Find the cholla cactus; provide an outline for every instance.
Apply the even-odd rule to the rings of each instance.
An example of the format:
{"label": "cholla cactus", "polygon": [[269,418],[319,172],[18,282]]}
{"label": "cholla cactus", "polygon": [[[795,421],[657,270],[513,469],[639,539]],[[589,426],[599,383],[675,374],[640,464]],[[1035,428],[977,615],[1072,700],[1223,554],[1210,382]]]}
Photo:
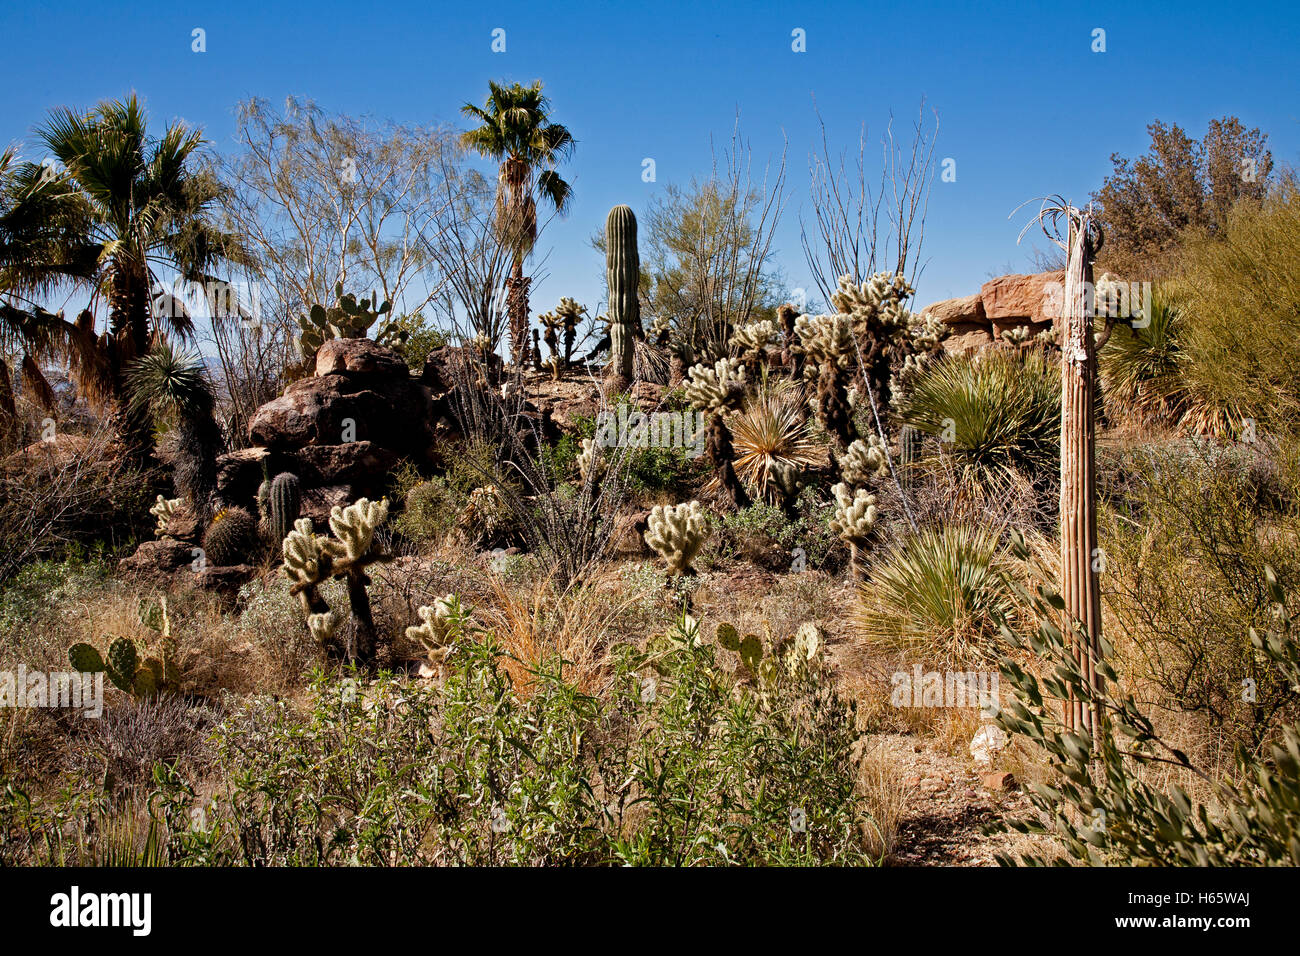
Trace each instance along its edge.
{"label": "cholla cactus", "polygon": [[376,528],[386,520],[389,504],[386,498],[376,502],[363,498],[345,508],[337,505],[332,508],[329,520],[330,527],[338,541],[326,539],[324,546],[332,552],[336,561],[343,560],[354,563],[363,559],[370,551]]}
{"label": "cholla cactus", "polygon": [[597,444],[594,439],[586,438],[581,441],[581,450],[576,459],[581,479],[585,483],[590,479],[593,484],[598,483],[604,475],[606,463]]}
{"label": "cholla cactus", "polygon": [[287,577],[296,584],[318,583],[328,576],[328,569],[322,569],[322,559],[329,560],[321,545],[321,539],[314,534],[311,518],[301,518],[295,521],[294,527],[284,539],[282,545],[284,558],[282,568]]}
{"label": "cholla cactus", "polygon": [[337,612],[331,610],[321,613],[308,615],[306,620],[310,634],[319,646],[327,646],[333,641],[339,620]]}
{"label": "cholla cactus", "polygon": [[155,534],[160,537],[164,535],[171,517],[183,500],[179,498],[167,499],[161,494],[157,496],[155,504],[149,509],[149,513],[156,518]]}
{"label": "cholla cactus", "polygon": [[560,340],[563,336],[563,367],[567,368],[571,363],[572,350],[580,320],[587,312],[587,307],[568,297],[562,297],[559,304],[553,312],[545,313],[539,316],[544,329],[543,339],[551,350],[552,356],[551,364],[557,371],[560,366]]}
{"label": "cholla cactus", "polygon": [[467,503],[459,518],[461,527],[482,536],[490,537],[498,532],[506,523],[509,517],[509,510],[503,494],[496,484],[477,487],[471,492]]}
{"label": "cholla cactus", "polygon": [[806,358],[804,369],[805,378],[811,381],[816,379],[822,365],[829,363],[840,369],[846,369],[851,365],[855,352],[851,319],[847,314],[814,315],[801,315],[795,321],[795,331],[799,342],[798,349]]}
{"label": "cholla cactus", "polygon": [[1018,347],[1022,347],[1028,344],[1031,340],[1030,329],[1026,326],[1018,326],[1014,328],[1001,330],[1001,338],[1013,346]]}
{"label": "cholla cactus", "polygon": [[830,530],[850,545],[851,568],[855,577],[860,577],[859,549],[866,544],[877,520],[878,513],[875,496],[860,488],[851,495],[849,486],[842,482],[831,488],[836,500],[836,509],[829,521]]}
{"label": "cholla cactus", "polygon": [[768,344],[777,338],[778,332],[776,325],[772,320],[763,320],[737,327],[731,336],[730,345],[740,351],[745,360],[757,364],[761,362]]}
{"label": "cholla cactus", "polygon": [[701,363],[690,368],[689,378],[683,382],[683,391],[688,402],[697,409],[719,412],[734,404],[742,393],[746,380],[745,366],[729,358],[721,358],[711,368]]}
{"label": "cholla cactus", "polygon": [[884,444],[875,432],[870,432],[865,443],[861,438],[850,443],[845,455],[839,457],[838,462],[841,475],[845,482],[854,487],[866,485],[871,479],[882,479],[888,476],[889,471],[888,460]]}
{"label": "cholla cactus", "polygon": [[454,640],[461,628],[461,623],[470,611],[462,607],[458,597],[452,593],[436,600],[433,605],[418,607],[417,612],[422,624],[408,627],[404,631],[408,638],[419,642],[424,649],[431,665],[441,667]]}
{"label": "cholla cactus", "polygon": [[299,598],[311,632],[328,653],[340,650],[336,634],[338,618],[320,594],[319,587],[327,578],[343,578],[347,585],[355,643],[347,654],[355,662],[369,663],[374,653],[375,632],[367,587],[370,580],[365,570],[371,565],[390,558],[373,547],[375,530],[387,518],[388,499],[376,502],[363,498],[345,508],[334,506],[329,521],[334,538],[315,535],[310,518],[299,519],[283,543],[283,573],[292,581],[290,593]]}
{"label": "cholla cactus", "polygon": [[669,577],[694,573],[691,564],[707,537],[707,526],[704,514],[697,500],[673,506],[654,506],[648,518],[648,529],[644,535],[645,543],[664,560]]}

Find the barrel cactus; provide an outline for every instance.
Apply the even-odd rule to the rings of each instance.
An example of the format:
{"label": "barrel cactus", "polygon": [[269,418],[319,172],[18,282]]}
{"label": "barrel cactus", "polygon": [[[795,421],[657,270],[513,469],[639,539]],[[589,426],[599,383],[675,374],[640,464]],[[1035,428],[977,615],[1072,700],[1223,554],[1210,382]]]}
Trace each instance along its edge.
{"label": "barrel cactus", "polygon": [[204,534],[203,549],[209,563],[220,567],[244,564],[257,551],[258,539],[257,521],[245,508],[232,507],[218,511]]}
{"label": "barrel cactus", "polygon": [[631,383],[634,371],[635,340],[640,330],[638,287],[640,273],[636,218],[630,206],[620,205],[611,209],[607,219],[605,235],[609,297],[608,316],[610,327],[611,359],[608,376],[611,393],[625,391]]}

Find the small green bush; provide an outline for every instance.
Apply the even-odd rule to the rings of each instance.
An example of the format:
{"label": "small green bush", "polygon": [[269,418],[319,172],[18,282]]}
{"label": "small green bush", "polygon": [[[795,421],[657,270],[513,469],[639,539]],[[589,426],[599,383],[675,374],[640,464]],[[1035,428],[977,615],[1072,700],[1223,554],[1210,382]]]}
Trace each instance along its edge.
{"label": "small green bush", "polygon": [[[1054,833],[1070,858],[1085,864],[1184,866],[1300,865],[1300,726],[1288,722],[1262,753],[1238,746],[1230,776],[1211,775],[1160,736],[1132,695],[1120,692],[1113,647],[1102,637],[1102,657],[1096,668],[1105,686],[1097,693],[1084,675],[1058,622],[1064,603],[1058,594],[1041,585],[1034,595],[1023,594],[1036,610],[1037,630],[1004,626],[1003,635],[1013,647],[1035,654],[1045,677],[1010,657],[1004,659],[1000,672],[1015,691],[1015,700],[995,718],[1002,729],[1044,749],[1056,776],[1027,790],[1038,816],[1011,822],[1010,828],[1022,833]],[[1262,582],[1274,612],[1267,629],[1248,628],[1252,654],[1281,681],[1300,686],[1300,648],[1287,607],[1286,594],[1269,568]],[[1096,738],[1062,726],[1059,703],[1072,695],[1099,714]],[[1143,768],[1159,769],[1156,781],[1168,780],[1170,766],[1187,777],[1198,779],[1210,796],[1196,803],[1178,782],[1154,783],[1140,774]],[[1015,860],[1003,853],[998,861],[1006,865],[1048,862],[1028,853]]]}
{"label": "small green bush", "polygon": [[[859,736],[853,704],[839,696],[808,644],[766,648],[758,674],[734,677],[718,663],[714,644],[702,641],[698,624],[687,617],[643,650],[618,647],[609,691],[596,698],[568,684],[559,659],[540,667],[523,697],[505,669],[495,638],[456,621],[446,685],[416,684],[381,674],[373,681],[316,679],[305,714],[282,699],[258,698],[233,710],[214,732],[215,763],[224,784],[205,801],[179,775],[160,767],[151,807],[169,865],[622,864],[651,865],[758,864],[869,864],[864,828],[871,825],[858,789]],[[0,807],[0,832],[14,835],[39,860],[42,850],[21,834],[59,834],[74,812],[14,796]],[[25,859],[13,843],[5,860]]]}

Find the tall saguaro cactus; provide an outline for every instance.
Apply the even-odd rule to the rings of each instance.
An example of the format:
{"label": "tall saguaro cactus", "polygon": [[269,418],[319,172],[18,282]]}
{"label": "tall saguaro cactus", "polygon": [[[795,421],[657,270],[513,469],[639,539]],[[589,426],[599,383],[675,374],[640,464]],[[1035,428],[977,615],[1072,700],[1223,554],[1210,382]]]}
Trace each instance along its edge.
{"label": "tall saguaro cactus", "polygon": [[[1068,253],[1061,313],[1062,333],[1062,403],[1060,473],[1061,594],[1064,602],[1062,627],[1071,640],[1075,657],[1094,690],[1100,693],[1102,680],[1097,668],[1101,653],[1101,616],[1096,509],[1095,436],[1095,401],[1097,374],[1097,353],[1111,329],[1109,318],[1100,341],[1094,340],[1092,297],[1093,261],[1102,241],[1101,231],[1093,220],[1091,208],[1081,209],[1057,197],[1045,201],[1037,218],[1049,238]],[[1065,726],[1094,735],[1099,727],[1095,707],[1072,697],[1062,703]]]}
{"label": "tall saguaro cactus", "polygon": [[611,395],[627,390],[633,378],[635,341],[640,325],[640,316],[638,295],[639,257],[637,242],[637,223],[632,209],[626,205],[612,207],[607,219],[605,236],[609,295],[608,316],[610,324],[611,360],[606,378],[606,392]]}

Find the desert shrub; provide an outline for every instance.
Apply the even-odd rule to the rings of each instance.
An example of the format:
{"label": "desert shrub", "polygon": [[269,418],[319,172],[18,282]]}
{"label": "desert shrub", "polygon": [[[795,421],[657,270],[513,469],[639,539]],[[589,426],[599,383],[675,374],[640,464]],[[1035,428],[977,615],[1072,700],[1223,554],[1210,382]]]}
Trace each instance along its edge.
{"label": "desert shrub", "polygon": [[1142,315],[1146,325],[1137,329],[1117,322],[1099,356],[1099,367],[1108,406],[1111,411],[1122,410],[1144,423],[1176,425],[1186,408],[1187,390],[1183,374],[1184,358],[1179,339],[1183,323],[1178,307],[1164,287],[1157,287],[1153,293],[1151,307]]}
{"label": "desert shrub", "polygon": [[856,631],[865,640],[888,647],[918,651],[937,663],[959,663],[999,656],[998,621],[1015,615],[1016,605],[1008,580],[1018,570],[994,530],[963,523],[951,524],[937,530],[926,529],[905,538],[871,567],[869,580],[861,586],[853,620]]}
{"label": "desert shrub", "polygon": [[[1105,686],[1096,692],[1082,671],[1058,623],[1061,597],[1042,585],[1030,599],[1038,622],[1036,629],[1003,628],[1010,645],[1037,656],[1044,677],[1008,657],[1000,669],[1017,698],[995,718],[1004,730],[1042,748],[1056,775],[1026,791],[1038,816],[1011,822],[1011,828],[1024,833],[1053,833],[1073,860],[1089,864],[1226,866],[1300,864],[1300,726],[1288,722],[1263,754],[1238,746],[1231,775],[1211,775],[1162,738],[1132,695],[1121,692],[1112,646],[1104,637],[1097,670]],[[1261,581],[1275,614],[1266,629],[1247,628],[1253,655],[1281,681],[1300,685],[1300,646],[1291,623],[1285,593],[1269,570]],[[1059,702],[1071,694],[1099,714],[1096,737],[1063,727]],[[1208,799],[1194,801],[1185,786],[1192,779],[1208,790]],[[1026,854],[1015,860],[1001,855],[1003,865],[1044,863],[1044,859]],[[1155,783],[1142,774],[1145,769],[1160,769]],[[1171,766],[1178,776],[1166,784]]]}
{"label": "desert shrub", "polygon": [[0,587],[0,646],[15,646],[21,639],[22,632],[36,623],[47,621],[52,613],[61,613],[64,609],[101,585],[108,577],[110,568],[101,551],[73,548],[62,560],[41,560],[29,562]]}
{"label": "desert shrub", "polygon": [[779,498],[774,476],[777,468],[794,466],[800,473],[826,460],[825,450],[812,441],[806,419],[806,411],[801,408],[804,400],[800,393],[787,385],[775,386],[765,383],[729,421],[735,455],[734,467],[737,475],[752,497],[772,502]]}
{"label": "desert shrub", "polygon": [[[1300,427],[1300,384],[1295,376],[1293,357],[1300,339],[1300,184],[1293,175],[1283,179],[1262,203],[1237,203],[1217,237],[1190,245],[1183,256],[1180,271],[1181,294],[1188,320],[1183,346],[1188,356],[1187,377],[1190,386],[1216,405],[1258,421],[1259,428],[1293,432]],[[1235,437],[1242,424],[1238,418],[1230,433]]]}
{"label": "desert shrub", "polygon": [[918,377],[902,407],[903,421],[940,440],[940,447],[958,461],[972,479],[997,481],[1014,472],[1034,476],[1050,472],[1059,454],[1060,398],[1060,372],[1049,360],[1037,352],[1014,353],[1001,348],[971,358],[952,356],[928,366]]}
{"label": "desert shrub", "polygon": [[88,435],[58,435],[55,441],[37,443],[5,459],[0,469],[0,583],[13,575],[28,560],[61,557],[72,548],[100,543],[119,551],[140,538],[152,536],[154,520],[147,512],[155,497],[154,476],[133,466],[115,445],[109,426],[101,424]]}
{"label": "desert shrub", "polygon": [[1264,582],[1264,568],[1269,565],[1286,588],[1300,582],[1300,521],[1289,507],[1285,512],[1268,511],[1253,488],[1258,479],[1243,457],[1258,454],[1248,449],[1221,449],[1195,443],[1170,449],[1149,449],[1132,460],[1128,495],[1113,498],[1100,526],[1104,556],[1103,595],[1122,633],[1121,650],[1130,657],[1134,673],[1160,690],[1159,703],[1180,712],[1200,714],[1225,738],[1256,746],[1273,731],[1278,720],[1294,715],[1300,694],[1252,652],[1248,630],[1269,625],[1274,607]]}
{"label": "desert shrub", "polygon": [[[414,684],[382,674],[374,681],[316,679],[303,713],[284,699],[254,698],[228,713],[213,733],[214,764],[222,782],[212,798],[200,798],[182,774],[158,767],[152,806],[161,859],[171,864],[385,865],[423,863],[500,864],[759,864],[866,863],[868,817],[857,786],[859,737],[852,704],[836,693],[814,644],[794,642],[799,654],[769,646],[755,671],[733,677],[688,617],[644,651],[620,644],[607,693],[593,697],[563,678],[559,657],[535,668],[523,696],[495,637],[458,622],[447,682]],[[44,804],[13,792],[0,806],[0,834],[38,833],[55,845],[72,829],[79,798],[69,793]]]}
{"label": "desert shrub", "polygon": [[833,569],[842,562],[844,545],[828,527],[828,516],[834,506],[820,499],[815,489],[805,487],[796,501],[792,514],[774,505],[760,502],[713,520],[713,526],[702,556],[701,565],[707,569],[716,561],[737,559],[764,566],[774,571],[788,571],[802,558],[802,568]]}

